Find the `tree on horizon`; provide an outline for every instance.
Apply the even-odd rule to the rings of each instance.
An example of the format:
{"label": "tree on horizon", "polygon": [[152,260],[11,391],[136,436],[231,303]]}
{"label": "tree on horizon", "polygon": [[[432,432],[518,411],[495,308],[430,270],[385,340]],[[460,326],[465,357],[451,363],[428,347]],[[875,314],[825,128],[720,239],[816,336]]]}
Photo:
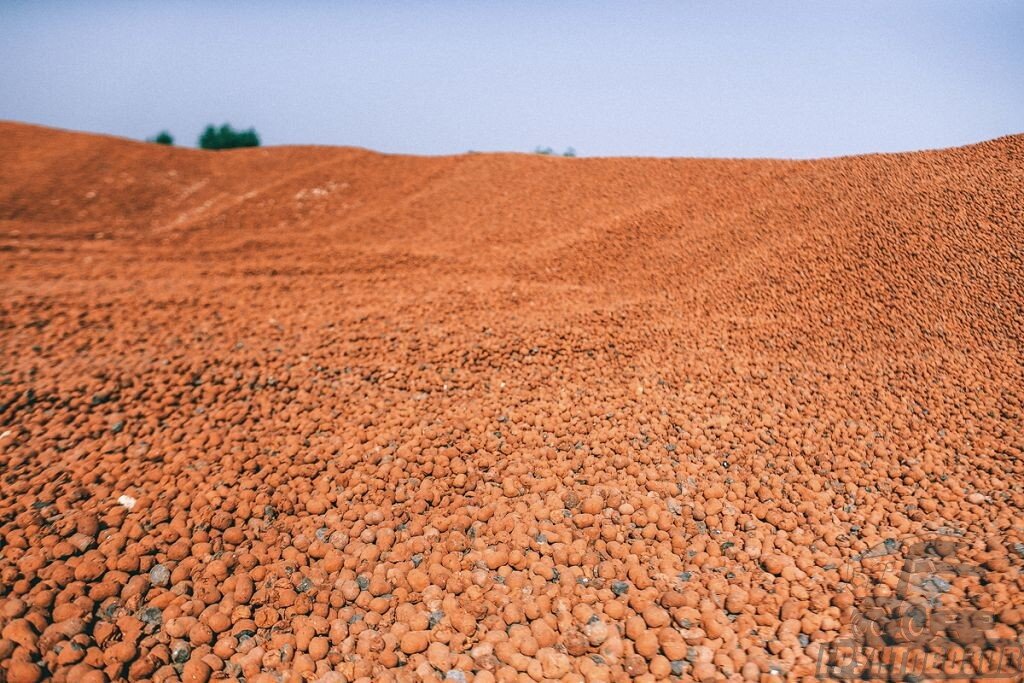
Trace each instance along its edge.
{"label": "tree on horizon", "polygon": [[233,129],[227,122],[218,128],[212,124],[208,125],[200,136],[198,142],[200,148],[210,150],[216,150],[249,147],[257,147],[261,144],[259,138],[254,128],[242,131]]}

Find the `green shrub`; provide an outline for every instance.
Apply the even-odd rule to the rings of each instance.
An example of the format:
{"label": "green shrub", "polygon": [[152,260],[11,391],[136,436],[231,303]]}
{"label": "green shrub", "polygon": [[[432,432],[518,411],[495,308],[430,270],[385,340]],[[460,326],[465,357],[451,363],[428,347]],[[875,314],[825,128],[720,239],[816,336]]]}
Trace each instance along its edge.
{"label": "green shrub", "polygon": [[[551,156],[552,155],[557,155],[553,148],[539,146],[534,149],[535,154]],[[570,146],[565,150],[561,156],[566,157],[573,157],[577,156],[576,151],[574,148]]]}
{"label": "green shrub", "polygon": [[164,130],[153,137],[146,140],[148,142],[170,146],[174,144],[174,138],[168,131]]}
{"label": "green shrub", "polygon": [[229,124],[225,123],[219,129],[213,125],[208,125],[201,135],[198,142],[200,148],[212,150],[228,149],[246,147],[257,147],[260,143],[259,137],[253,128],[242,131],[233,129]]}

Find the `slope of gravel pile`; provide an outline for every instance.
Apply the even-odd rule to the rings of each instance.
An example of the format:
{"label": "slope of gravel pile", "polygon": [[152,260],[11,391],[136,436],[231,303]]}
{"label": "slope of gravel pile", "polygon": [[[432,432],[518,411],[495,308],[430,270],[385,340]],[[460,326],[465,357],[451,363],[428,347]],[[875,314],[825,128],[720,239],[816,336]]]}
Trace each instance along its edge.
{"label": "slope of gravel pile", "polygon": [[863,557],[931,533],[956,534],[956,560],[978,571],[928,578],[941,594],[931,604],[987,616],[971,630],[939,625],[931,635],[988,650],[1024,635],[1024,137],[1006,138],[967,148],[805,162],[554,158],[507,154],[414,158],[335,148],[288,148],[207,153],[2,123],[0,146],[0,678],[10,683],[130,681],[510,681],[813,680],[824,649],[905,585]]}

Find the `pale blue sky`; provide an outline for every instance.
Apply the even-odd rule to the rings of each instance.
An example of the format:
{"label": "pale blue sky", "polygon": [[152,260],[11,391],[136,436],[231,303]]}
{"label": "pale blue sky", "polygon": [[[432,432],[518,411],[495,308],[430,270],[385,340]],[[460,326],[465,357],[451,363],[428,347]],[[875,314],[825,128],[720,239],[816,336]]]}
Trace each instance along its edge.
{"label": "pale blue sky", "polygon": [[1024,2],[715,2],[681,3],[499,2],[72,2],[0,0],[0,118],[141,138],[167,127],[181,144],[193,144],[205,123],[228,121],[239,127],[255,126],[266,144],[311,143],[356,145],[384,151],[428,154],[573,146],[583,155],[731,156],[806,157],[951,146],[1024,131]]}

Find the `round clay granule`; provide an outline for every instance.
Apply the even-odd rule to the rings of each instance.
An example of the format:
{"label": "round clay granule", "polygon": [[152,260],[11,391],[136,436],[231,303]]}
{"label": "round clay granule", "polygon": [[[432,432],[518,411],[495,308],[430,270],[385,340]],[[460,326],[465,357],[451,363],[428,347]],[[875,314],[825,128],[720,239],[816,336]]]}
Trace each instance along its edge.
{"label": "round clay granule", "polygon": [[25,661],[16,660],[11,662],[7,672],[7,679],[8,683],[36,683],[43,679],[43,671],[39,666],[33,663]]}
{"label": "round clay granule", "polygon": [[409,655],[425,651],[429,643],[429,637],[427,632],[423,631],[410,631],[401,637],[400,645],[402,652]]}

